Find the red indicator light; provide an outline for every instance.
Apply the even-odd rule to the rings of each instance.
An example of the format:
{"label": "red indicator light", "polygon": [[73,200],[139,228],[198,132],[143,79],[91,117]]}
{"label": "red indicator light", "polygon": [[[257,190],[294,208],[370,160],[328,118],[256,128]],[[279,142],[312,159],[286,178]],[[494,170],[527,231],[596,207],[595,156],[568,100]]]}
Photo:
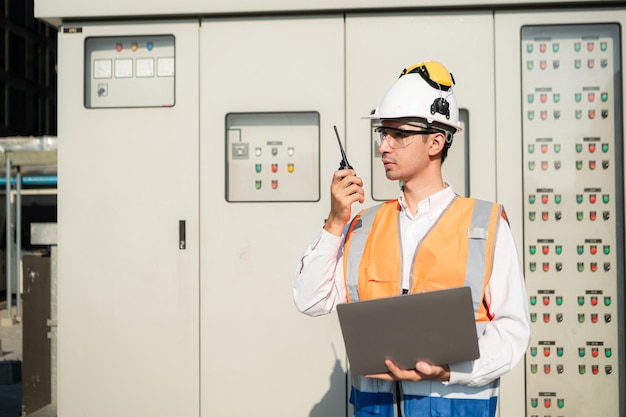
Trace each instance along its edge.
{"label": "red indicator light", "polygon": [[[548,313],[544,313],[543,316],[543,320],[546,324],[547,323],[550,321],[550,314]],[[596,319],[597,321],[597,316]]]}
{"label": "red indicator light", "polygon": [[546,120],[548,115],[548,112],[546,111],[541,111],[540,116],[542,120]]}
{"label": "red indicator light", "polygon": [[598,315],[596,314],[591,314],[591,320],[593,323],[597,323],[598,321]]}
{"label": "red indicator light", "polygon": [[598,357],[599,355],[599,353],[598,348],[592,348],[592,351],[591,352],[593,357]]}
{"label": "red indicator light", "polygon": [[541,166],[542,170],[544,170],[544,171],[548,169],[549,165],[547,161],[542,161]]}
{"label": "red indicator light", "polygon": [[596,272],[598,270],[598,266],[597,263],[593,262],[594,263],[591,263],[590,267],[592,272]]}
{"label": "red indicator light", "polygon": [[593,102],[595,99],[595,93],[588,93],[588,100],[589,102]]}
{"label": "red indicator light", "polygon": [[597,247],[596,245],[592,245],[590,248],[590,253],[594,255],[597,253]]}
{"label": "red indicator light", "polygon": [[[544,372],[545,374],[549,374],[551,370],[551,366],[549,364],[545,364],[547,365],[544,365]],[[545,401],[545,405],[546,407],[550,407],[551,403],[549,399],[546,399]]]}
{"label": "red indicator light", "polygon": [[590,212],[590,218],[593,222],[594,221],[597,219],[597,213],[595,211],[591,211],[593,212]]}
{"label": "red indicator light", "polygon": [[543,304],[547,306],[548,304],[549,306],[550,300],[548,296],[544,296],[543,299]]}
{"label": "red indicator light", "polygon": [[272,164],[271,169],[273,173],[276,173],[278,170],[278,164]]}
{"label": "red indicator light", "polygon": [[542,53],[546,52],[547,48],[546,44],[540,44],[539,48]]}
{"label": "red indicator light", "polygon": [[[546,408],[550,408],[551,406],[551,399],[547,398],[545,399],[544,400],[544,405]],[[548,367],[548,372],[545,373],[549,373],[549,369]]]}
{"label": "red indicator light", "polygon": [[542,195],[541,200],[542,198],[542,203],[544,204],[548,203],[549,200],[548,195]]}
{"label": "red indicator light", "polygon": [[543,61],[540,61],[540,67],[542,70],[546,69],[547,65],[547,63],[544,59]]}
{"label": "red indicator light", "polygon": [[115,50],[119,52],[122,51],[123,47],[122,49],[122,45],[121,43],[117,43],[116,46]]}
{"label": "red indicator light", "polygon": [[544,348],[544,356],[549,357],[551,352],[550,348],[549,347],[545,347],[547,348]]}
{"label": "red indicator light", "polygon": [[587,63],[588,68],[591,69],[595,66],[595,61],[593,59],[589,59]]}
{"label": "red indicator light", "polygon": [[548,150],[548,146],[546,145],[542,145],[541,147],[541,151],[542,153],[546,153]]}
{"label": "red indicator light", "polygon": [[549,246],[545,245],[542,247],[542,251],[544,255],[547,255],[549,252]]}
{"label": "red indicator light", "polygon": [[547,94],[541,94],[540,96],[540,100],[542,103],[546,103],[547,99]]}
{"label": "red indicator light", "polygon": [[592,365],[592,372],[595,376],[596,375],[599,373],[599,367],[596,365]]}
{"label": "red indicator light", "polygon": [[596,117],[596,113],[595,110],[590,110],[589,109],[588,114],[589,119],[594,119]]}
{"label": "red indicator light", "polygon": [[597,164],[595,160],[591,161],[589,161],[589,167],[592,171],[593,170],[597,167]]}
{"label": "red indicator light", "polygon": [[589,152],[591,153],[595,152],[596,148],[596,145],[594,144],[589,144]]}
{"label": "red indicator light", "polygon": [[591,303],[594,307],[595,306],[598,304],[598,300],[597,296],[592,296],[591,299]]}
{"label": "red indicator light", "polygon": [[587,50],[590,52],[594,50],[594,43],[592,42],[588,42],[587,45]]}
{"label": "red indicator light", "polygon": [[591,194],[589,197],[589,199],[590,203],[594,204],[597,200],[597,198],[595,194]]}
{"label": "red indicator light", "polygon": [[272,180],[272,181],[271,185],[272,189],[277,189],[278,185],[278,181],[276,180]]}
{"label": "red indicator light", "polygon": [[542,219],[543,221],[547,221],[549,218],[549,213],[547,212],[542,212]]}

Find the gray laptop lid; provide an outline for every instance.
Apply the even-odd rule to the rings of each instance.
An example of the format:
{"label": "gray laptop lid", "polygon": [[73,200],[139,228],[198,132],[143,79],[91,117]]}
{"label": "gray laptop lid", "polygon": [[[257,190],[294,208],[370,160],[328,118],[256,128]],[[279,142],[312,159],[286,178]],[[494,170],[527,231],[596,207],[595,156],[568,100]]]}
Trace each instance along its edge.
{"label": "gray laptop lid", "polygon": [[404,369],[413,369],[417,360],[423,360],[433,364],[442,365],[475,359],[479,357],[476,327],[470,287],[450,289],[342,304],[336,306],[352,374],[359,375],[388,372],[384,360],[388,358]]}

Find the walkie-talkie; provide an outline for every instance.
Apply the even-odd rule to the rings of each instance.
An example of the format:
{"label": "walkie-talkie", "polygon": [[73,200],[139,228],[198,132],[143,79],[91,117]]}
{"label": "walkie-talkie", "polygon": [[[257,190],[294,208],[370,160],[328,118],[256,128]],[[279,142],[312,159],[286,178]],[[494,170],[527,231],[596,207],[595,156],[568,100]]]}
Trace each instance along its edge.
{"label": "walkie-talkie", "polygon": [[347,169],[353,169],[353,168],[349,163],[348,161],[342,145],[340,137],[336,126],[333,126],[335,131],[336,135],[339,145],[342,157],[339,168],[340,170]]}

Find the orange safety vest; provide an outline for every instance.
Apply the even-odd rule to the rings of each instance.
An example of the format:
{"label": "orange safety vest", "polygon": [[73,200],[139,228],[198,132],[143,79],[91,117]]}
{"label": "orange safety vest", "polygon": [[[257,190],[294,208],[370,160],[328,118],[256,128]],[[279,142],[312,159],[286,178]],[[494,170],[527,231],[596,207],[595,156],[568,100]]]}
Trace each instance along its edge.
{"label": "orange safety vest", "polygon": [[[413,259],[413,265],[410,281],[410,293],[416,293],[465,286],[471,287],[477,323],[491,321],[482,298],[491,273],[496,229],[499,217],[504,215],[501,205],[485,201],[456,196],[419,244]],[[347,229],[344,247],[344,270],[348,301],[357,301],[398,295],[402,294],[401,281],[402,255],[399,219],[400,206],[398,200],[392,200],[360,212],[353,220]]]}

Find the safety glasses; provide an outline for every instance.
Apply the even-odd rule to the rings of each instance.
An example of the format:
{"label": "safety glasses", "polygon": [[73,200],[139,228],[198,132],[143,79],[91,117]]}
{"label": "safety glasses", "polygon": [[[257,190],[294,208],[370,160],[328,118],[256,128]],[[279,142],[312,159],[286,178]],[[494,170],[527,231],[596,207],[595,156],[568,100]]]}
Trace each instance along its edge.
{"label": "safety glasses", "polygon": [[388,127],[378,127],[373,130],[379,135],[375,135],[375,144],[377,148],[386,140],[388,145],[393,149],[399,149],[407,147],[414,141],[412,138],[417,135],[422,135],[438,133],[438,130],[410,130]]}

